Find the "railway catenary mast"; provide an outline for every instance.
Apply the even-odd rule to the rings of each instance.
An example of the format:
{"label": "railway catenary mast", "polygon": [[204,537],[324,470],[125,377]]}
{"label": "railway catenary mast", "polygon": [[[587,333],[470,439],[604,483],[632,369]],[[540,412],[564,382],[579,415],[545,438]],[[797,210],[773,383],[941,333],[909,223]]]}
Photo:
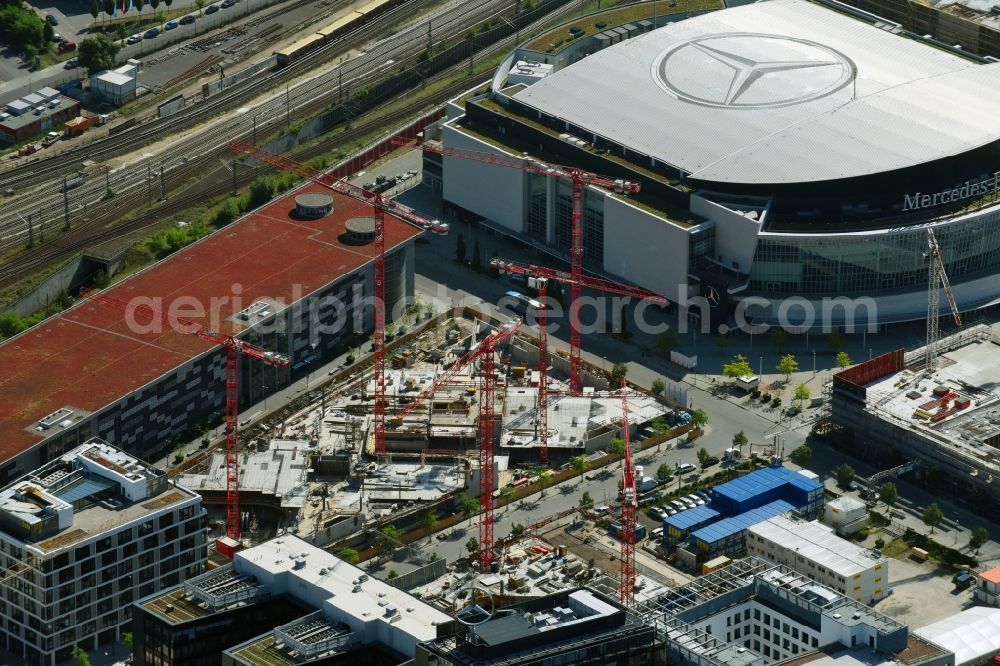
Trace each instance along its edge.
{"label": "railway catenary mast", "polygon": [[[239,470],[238,463],[239,449],[238,434],[239,398],[238,359],[240,355],[248,356],[277,367],[288,367],[291,361],[287,356],[259,348],[232,335],[227,335],[203,326],[196,322],[171,315],[183,328],[175,328],[180,332],[192,334],[225,348],[226,444],[225,456],[226,464],[226,536],[238,542],[240,538],[239,487]],[[164,313],[145,303],[138,304],[133,300],[120,299],[105,293],[86,291],[85,295],[89,301],[105,304],[134,315],[139,310],[148,311],[154,320],[167,324],[167,318]]]}
{"label": "railway catenary mast", "polygon": [[578,168],[545,163],[528,159],[456,148],[452,148],[424,143],[422,147],[423,151],[448,157],[473,160],[520,170],[539,175],[558,177],[570,181],[572,188],[571,240],[570,256],[571,260],[570,305],[570,391],[577,396],[582,392],[580,368],[581,334],[578,326],[581,289],[583,285],[583,199],[585,186],[592,185],[603,187],[622,194],[633,194],[640,191],[640,183],[598,175]]}
{"label": "railway catenary mast", "polygon": [[546,289],[548,281],[556,281],[618,295],[631,297],[663,305],[667,304],[667,299],[660,294],[638,287],[632,287],[601,278],[584,275],[577,278],[568,272],[541,266],[527,264],[496,258],[490,261],[490,266],[502,274],[513,274],[525,276],[529,281],[535,280],[540,305],[537,315],[537,322],[539,330],[539,355],[538,430],[541,462],[547,462],[547,421],[548,399],[547,373],[548,363],[547,334]]}
{"label": "railway catenary mast", "polygon": [[292,173],[328,188],[338,193],[373,206],[375,227],[374,286],[373,292],[374,306],[373,359],[375,389],[374,394],[374,439],[376,455],[385,454],[385,425],[386,409],[385,386],[385,266],[384,214],[388,212],[394,216],[419,228],[441,234],[448,234],[448,225],[439,221],[431,219],[391,199],[336,178],[310,166],[251,144],[237,141],[231,141],[227,144],[232,150],[251,156],[277,168]]}

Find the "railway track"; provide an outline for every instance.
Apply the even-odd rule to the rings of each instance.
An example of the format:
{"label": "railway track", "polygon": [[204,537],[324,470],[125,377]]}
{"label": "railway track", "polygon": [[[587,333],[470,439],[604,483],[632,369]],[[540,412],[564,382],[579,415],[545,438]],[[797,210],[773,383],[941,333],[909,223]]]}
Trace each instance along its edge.
{"label": "railway track", "polygon": [[[97,202],[88,209],[86,219],[55,239],[26,249],[0,268],[0,287],[5,287],[48,265],[74,256],[88,247],[119,237],[135,235],[157,227],[170,216],[223,191],[227,191],[233,181],[230,172],[221,167],[219,157],[225,149],[224,141],[218,149],[207,151],[201,156],[165,173],[167,191],[176,192],[194,179],[196,183],[173,195],[165,202],[128,221],[114,223],[121,215],[140,206],[148,196],[146,188],[134,188],[117,197]],[[347,145],[380,127],[412,116],[422,109],[442,103],[476,84],[464,79],[442,89],[429,99],[407,105],[374,121],[359,124],[321,140],[298,152],[295,157],[304,160],[330,152],[340,146]],[[267,169],[244,167],[237,171],[237,185],[244,185]],[[502,40],[479,52],[478,57],[485,57],[510,47]],[[527,29],[552,20],[570,9],[570,4],[548,14]],[[429,81],[450,76],[456,69],[465,68],[461,63],[445,70]],[[321,93],[311,106],[323,109],[329,105]]]}
{"label": "railway track", "polygon": [[[426,30],[418,26],[369,46],[361,55],[294,87],[286,88],[285,94],[272,95],[253,108],[239,109],[243,112],[214,122],[214,126],[191,134],[154,156],[96,179],[92,179],[70,193],[70,216],[74,223],[82,219],[88,206],[95,206],[105,195],[106,185],[120,193],[130,188],[143,185],[150,170],[159,173],[161,166],[168,172],[175,170],[182,163],[219,151],[228,139],[236,137],[250,138],[255,133],[251,126],[271,126],[289,118],[293,109],[297,114],[329,106],[332,95],[361,86],[381,73],[410,59],[414,61],[426,47]],[[30,212],[36,223],[42,219],[51,226],[54,220],[64,216],[63,196],[57,193],[58,186],[52,183],[42,192],[28,192],[12,201],[0,202],[0,251],[25,244],[28,238],[25,218]],[[432,18],[440,41],[462,34],[466,28],[512,7],[511,0],[481,0],[474,11],[467,4],[456,4]],[[139,126],[138,130],[124,133],[122,142],[115,144],[115,153],[124,145],[137,150],[160,135],[151,127]],[[220,112],[227,103],[220,93],[218,102],[213,102],[214,97],[198,106]],[[98,161],[106,155],[97,150],[87,155],[90,160]],[[174,132],[188,128],[192,120],[187,117]],[[288,67],[305,66],[309,58]]]}

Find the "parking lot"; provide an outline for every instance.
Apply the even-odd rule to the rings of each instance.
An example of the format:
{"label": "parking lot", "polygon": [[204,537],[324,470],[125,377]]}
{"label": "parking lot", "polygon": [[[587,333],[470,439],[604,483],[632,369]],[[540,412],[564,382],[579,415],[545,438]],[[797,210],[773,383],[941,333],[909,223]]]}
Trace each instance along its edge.
{"label": "parking lot", "polygon": [[912,629],[919,628],[953,615],[972,606],[971,590],[957,590],[951,581],[952,571],[949,567],[935,565],[932,561],[921,563],[907,556],[889,559],[889,578],[894,594],[876,603],[875,609],[907,625]]}

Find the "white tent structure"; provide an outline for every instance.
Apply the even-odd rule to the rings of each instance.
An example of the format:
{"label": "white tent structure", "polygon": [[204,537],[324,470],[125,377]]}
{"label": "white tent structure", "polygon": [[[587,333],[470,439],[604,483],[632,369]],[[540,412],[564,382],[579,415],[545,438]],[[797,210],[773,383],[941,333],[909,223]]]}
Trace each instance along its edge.
{"label": "white tent structure", "polygon": [[988,607],[974,607],[914,631],[919,636],[941,647],[954,652],[956,666],[981,663],[987,658],[1000,653],[1000,609]]}

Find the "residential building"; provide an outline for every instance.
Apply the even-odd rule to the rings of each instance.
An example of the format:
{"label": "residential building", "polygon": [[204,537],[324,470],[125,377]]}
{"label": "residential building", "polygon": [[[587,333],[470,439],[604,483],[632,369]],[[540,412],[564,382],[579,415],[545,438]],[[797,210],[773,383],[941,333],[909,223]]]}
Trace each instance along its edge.
{"label": "residential building", "polygon": [[748,553],[788,567],[816,582],[856,601],[873,604],[888,595],[889,561],[881,554],[861,547],[836,535],[831,528],[816,521],[806,521],[784,516],[777,516],[751,526],[748,530],[747,541]]}
{"label": "residential building", "polygon": [[1000,567],[995,567],[978,574],[977,586],[974,591],[974,598],[978,601],[985,604],[993,606],[1000,606]]}
{"label": "residential building", "polygon": [[134,658],[136,666],[214,666],[220,664],[249,666],[264,663],[276,665],[344,663],[400,664],[413,658],[418,643],[436,638],[440,632],[450,633],[451,618],[443,612],[384,582],[370,577],[361,569],[295,536],[285,535],[236,553],[231,563],[162,592],[140,599],[133,606]]}
{"label": "residential building", "polygon": [[74,647],[91,650],[102,644],[117,641],[131,620],[129,606],[133,601],[203,573],[206,560],[205,525],[200,496],[169,481],[165,473],[99,439],[91,439],[0,491],[0,562],[5,573],[0,584],[0,615],[3,647],[24,659],[24,663],[51,666],[71,658]]}

